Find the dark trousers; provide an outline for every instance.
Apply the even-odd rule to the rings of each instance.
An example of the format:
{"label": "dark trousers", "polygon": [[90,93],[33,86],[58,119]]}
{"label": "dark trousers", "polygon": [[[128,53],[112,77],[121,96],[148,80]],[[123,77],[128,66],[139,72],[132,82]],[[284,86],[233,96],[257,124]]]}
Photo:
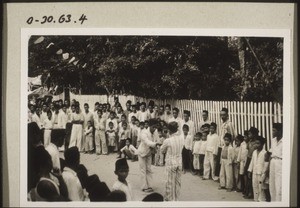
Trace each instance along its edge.
{"label": "dark trousers", "polygon": [[182,159],[183,169],[185,170],[189,170],[194,171],[193,162],[193,158],[192,151],[187,149],[184,147],[183,146],[182,153]]}
{"label": "dark trousers", "polygon": [[[252,178],[248,178],[247,176],[245,184],[245,195],[252,196],[253,196],[252,180]],[[246,163],[245,166],[245,174],[248,175],[248,170],[251,160],[251,158],[247,157]]]}
{"label": "dark trousers", "polygon": [[65,134],[66,132],[65,137],[65,143],[64,141],[65,145],[65,150],[68,149],[69,144],[71,135],[72,127],[72,123],[67,123],[66,125]]}
{"label": "dark trousers", "polygon": [[220,162],[221,160],[221,156],[222,148],[220,147],[219,146],[218,151],[216,158],[216,163],[215,176],[218,176],[219,177],[221,166]]}
{"label": "dark trousers", "polygon": [[205,155],[204,154],[200,154],[199,156],[200,164],[200,175],[203,175],[204,169],[204,159]]}

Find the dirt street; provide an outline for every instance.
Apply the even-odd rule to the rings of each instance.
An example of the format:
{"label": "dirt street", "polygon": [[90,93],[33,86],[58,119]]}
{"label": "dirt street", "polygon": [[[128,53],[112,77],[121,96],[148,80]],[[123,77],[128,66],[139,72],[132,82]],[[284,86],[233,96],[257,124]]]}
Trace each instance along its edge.
{"label": "dirt street", "polygon": [[[182,183],[180,201],[251,201],[243,198],[241,193],[233,192],[226,192],[226,190],[218,190],[218,183],[211,180],[202,180],[199,176],[195,176],[188,172],[182,175]],[[100,180],[106,182],[106,183],[110,189],[117,177],[114,173],[115,165],[117,154],[104,155],[88,154],[81,154],[81,163],[85,165],[88,170],[89,175],[93,174],[97,174],[99,176]],[[130,169],[128,179],[131,183],[135,200],[141,201],[148,193],[145,193],[140,190],[140,174],[139,170],[138,161],[134,162],[128,159],[128,164]],[[160,193],[164,196],[164,188],[165,184],[164,180],[165,174],[165,167],[152,166],[153,176],[153,186],[154,191]]]}

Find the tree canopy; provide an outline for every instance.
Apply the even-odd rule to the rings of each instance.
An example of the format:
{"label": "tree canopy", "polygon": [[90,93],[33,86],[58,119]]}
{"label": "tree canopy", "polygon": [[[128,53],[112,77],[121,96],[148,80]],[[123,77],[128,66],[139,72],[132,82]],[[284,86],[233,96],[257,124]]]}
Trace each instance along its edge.
{"label": "tree canopy", "polygon": [[269,38],[253,37],[249,38],[227,37],[171,36],[44,36],[43,41],[37,43],[38,36],[32,36],[29,40],[29,53],[28,76],[32,77],[42,74],[43,81],[48,85],[58,85],[60,89],[69,88],[73,91],[85,94],[101,94],[116,93],[129,94],[150,98],[197,99],[202,100],[241,100],[264,101],[282,101],[283,69],[283,38]]}

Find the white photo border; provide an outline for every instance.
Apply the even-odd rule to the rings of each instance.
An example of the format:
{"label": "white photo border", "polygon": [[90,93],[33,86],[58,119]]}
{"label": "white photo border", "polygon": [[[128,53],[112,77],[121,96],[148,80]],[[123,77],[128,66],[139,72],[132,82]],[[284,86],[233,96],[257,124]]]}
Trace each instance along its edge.
{"label": "white photo border", "polygon": [[[281,207],[290,205],[290,178],[292,153],[291,146],[293,140],[291,132],[293,131],[292,111],[292,103],[296,101],[292,94],[294,85],[293,74],[293,70],[291,67],[292,58],[291,33],[291,29],[215,29],[217,28],[207,29],[164,28],[21,28],[21,85],[20,90],[21,94],[20,111],[21,109],[20,122],[20,206],[23,207],[180,207],[244,207]],[[284,47],[283,54],[283,127],[283,136],[284,140],[282,166],[282,202],[264,202],[222,201],[192,201],[168,202],[148,203],[136,201],[136,202],[69,202],[31,202],[27,201],[27,113],[27,102],[28,54],[28,46],[29,38],[33,35],[58,35],[71,36],[95,35],[99,36],[110,35],[140,35],[179,36],[220,36],[255,37],[276,37],[283,38]]]}

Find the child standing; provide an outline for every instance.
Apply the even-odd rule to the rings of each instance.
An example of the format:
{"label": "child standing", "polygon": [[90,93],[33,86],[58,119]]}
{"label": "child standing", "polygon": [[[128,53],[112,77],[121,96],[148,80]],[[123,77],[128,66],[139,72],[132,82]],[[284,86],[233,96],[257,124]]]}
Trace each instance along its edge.
{"label": "child standing", "polygon": [[192,152],[193,154],[193,166],[195,170],[195,174],[201,175],[200,174],[200,163],[199,154],[200,156],[201,143],[202,133],[198,132],[199,133],[196,133],[194,137],[193,148]]}
{"label": "child standing", "polygon": [[145,125],[144,122],[140,122],[140,127],[138,128],[137,137],[137,143],[136,148],[138,148],[141,142],[141,138],[140,138],[142,130],[144,130]]}
{"label": "child standing", "polygon": [[193,162],[192,157],[192,153],[193,141],[192,134],[189,134],[189,126],[186,124],[184,124],[182,128],[183,134],[182,136],[184,141],[184,146],[182,151],[182,155],[183,173],[184,173],[188,170],[192,171],[193,172],[194,170],[192,162]]}
{"label": "child standing", "polygon": [[115,164],[115,173],[118,177],[118,179],[114,184],[112,188],[112,191],[121,191],[125,193],[127,202],[128,201],[132,201],[133,199],[132,189],[130,183],[126,179],[128,175],[129,171],[129,167],[126,159],[124,158],[117,160]]}
{"label": "child standing", "polygon": [[224,146],[222,147],[221,156],[221,161],[220,180],[220,185],[219,189],[227,189],[228,193],[232,191],[233,183],[232,165],[233,155],[233,149],[231,145],[232,137],[232,135],[228,133],[227,132],[224,136]]}
{"label": "child standing", "polygon": [[155,142],[157,143],[156,148],[157,146],[157,151],[155,155],[155,161],[154,165],[157,166],[163,166],[163,162],[164,156],[162,152],[161,153],[160,148],[163,143],[163,142],[165,139],[162,134],[162,129],[160,128],[161,129],[157,129],[158,135],[159,136],[155,139],[154,143]]}
{"label": "child standing", "polygon": [[106,130],[106,135],[108,142],[108,149],[109,153],[111,153],[115,150],[116,146],[116,144],[117,132],[115,131],[114,124],[113,122],[109,122],[109,129]]}
{"label": "child standing", "polygon": [[248,151],[247,146],[248,140],[249,142],[247,135],[247,131],[244,131],[244,133],[243,142],[241,144],[239,154],[237,160],[237,161],[239,164],[240,170],[239,175],[240,173],[241,185],[241,189],[244,196],[246,194],[247,186],[247,179],[248,179],[247,175],[247,171],[245,171],[245,166],[247,159]]}
{"label": "child standing", "polygon": [[128,123],[124,122],[122,124],[122,129],[120,129],[119,134],[119,154],[118,158],[121,158],[121,153],[122,155],[121,149],[125,146],[126,140],[126,139],[131,137],[130,132],[131,131],[127,128],[127,124]]}
{"label": "child standing", "polygon": [[93,148],[93,129],[92,122],[90,121],[87,122],[87,126],[84,130],[84,134],[86,139],[85,140],[85,153],[90,153],[91,155]]}
{"label": "child standing", "polygon": [[263,170],[265,162],[265,158],[266,150],[262,149],[265,143],[265,139],[259,136],[255,141],[255,145],[250,164],[248,170],[249,177],[250,179],[252,175],[252,184],[254,197],[254,201],[265,201],[265,194],[262,188],[262,183],[261,177],[262,179]]}
{"label": "child standing", "polygon": [[204,167],[204,174],[203,178],[205,179],[209,179],[210,175],[210,170],[211,172],[211,176],[214,181],[215,181],[219,178],[215,176],[216,159],[218,152],[218,145],[219,137],[216,132],[217,124],[212,122],[210,126],[210,132],[208,136],[207,137],[207,145],[205,154]]}
{"label": "child standing", "polygon": [[133,125],[130,129],[131,133],[132,145],[137,148],[137,140],[139,129],[140,124],[139,120],[136,119],[135,124],[136,125]]}
{"label": "child standing", "polygon": [[[209,132],[208,131],[204,131],[202,134],[201,142],[200,155],[199,153],[200,165],[200,176],[203,176],[204,170],[205,172],[204,167],[204,162],[206,150],[207,144],[207,136]],[[204,176],[202,179],[205,180]]]}
{"label": "child standing", "polygon": [[239,151],[240,153],[241,144],[243,141],[243,136],[239,134],[238,134],[235,140],[235,146],[233,147],[233,151],[234,155],[233,156],[233,189],[238,192],[241,192],[241,183],[239,175],[239,166],[240,164],[237,159],[238,159]]}

